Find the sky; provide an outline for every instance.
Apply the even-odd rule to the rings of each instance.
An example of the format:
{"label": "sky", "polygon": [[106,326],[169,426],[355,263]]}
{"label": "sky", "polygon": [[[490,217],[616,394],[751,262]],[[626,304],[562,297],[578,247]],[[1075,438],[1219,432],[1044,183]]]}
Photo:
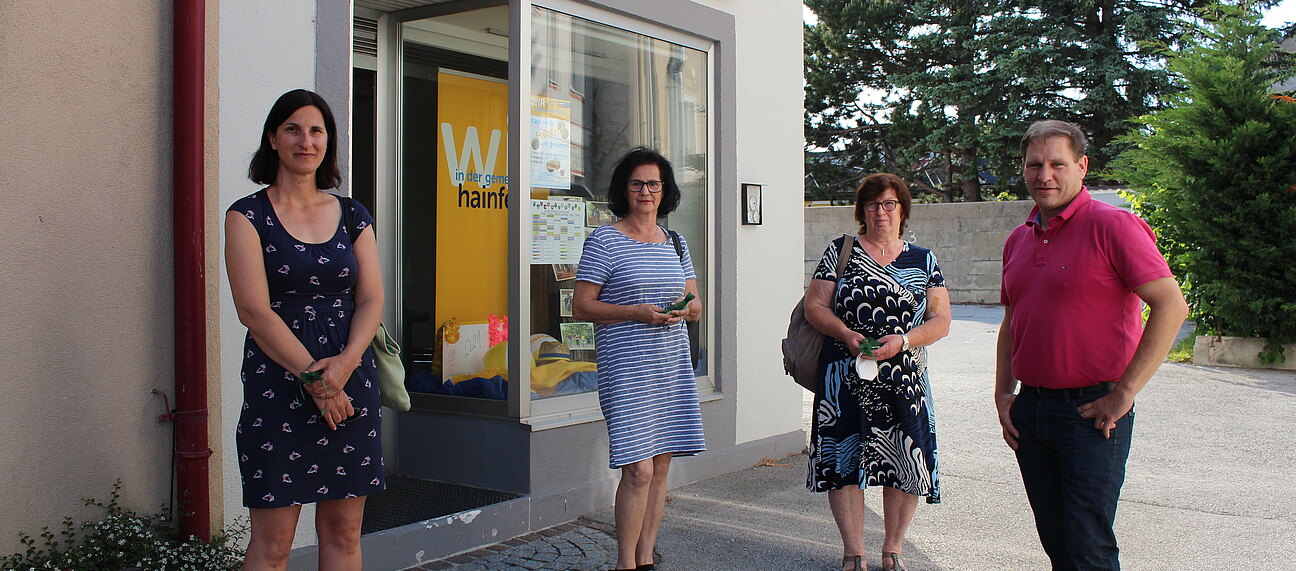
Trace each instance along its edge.
{"label": "sky", "polygon": [[1283,0],[1280,4],[1271,9],[1266,12],[1262,23],[1267,26],[1272,27],[1276,27],[1296,20],[1296,0]]}

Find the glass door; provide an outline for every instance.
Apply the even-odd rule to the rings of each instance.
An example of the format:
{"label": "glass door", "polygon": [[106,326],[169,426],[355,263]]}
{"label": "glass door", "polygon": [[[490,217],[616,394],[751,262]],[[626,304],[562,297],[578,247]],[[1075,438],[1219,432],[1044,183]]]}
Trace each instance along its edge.
{"label": "glass door", "polygon": [[409,365],[407,383],[419,408],[503,413],[508,396],[507,337],[509,282],[507,263],[510,188],[507,170],[508,40],[508,6],[499,5],[408,21],[401,24],[400,152],[401,274],[397,300],[403,325],[402,345]]}

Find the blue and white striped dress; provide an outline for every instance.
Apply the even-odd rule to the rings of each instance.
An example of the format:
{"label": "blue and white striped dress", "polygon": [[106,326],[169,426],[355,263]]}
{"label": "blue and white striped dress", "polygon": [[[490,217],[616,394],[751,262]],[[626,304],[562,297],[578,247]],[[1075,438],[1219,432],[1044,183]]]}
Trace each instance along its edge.
{"label": "blue and white striped dress", "polygon": [[[671,326],[650,325],[636,320],[595,326],[600,405],[610,434],[610,468],[616,468],[669,452],[677,456],[693,455],[706,450],[694,372],[691,364],[687,329],[682,322]],[[696,278],[687,243],[681,235],[682,261],[671,242],[651,243],[633,240],[610,225],[596,228],[586,239],[576,278],[602,287],[598,301],[620,305],[653,304],[663,308],[684,295],[685,280]]]}

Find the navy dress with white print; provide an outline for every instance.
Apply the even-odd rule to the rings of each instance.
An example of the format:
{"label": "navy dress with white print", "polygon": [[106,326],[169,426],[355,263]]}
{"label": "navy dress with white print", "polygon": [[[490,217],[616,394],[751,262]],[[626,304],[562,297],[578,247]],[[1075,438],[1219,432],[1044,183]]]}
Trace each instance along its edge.
{"label": "navy dress with white print", "polygon": [[[245,397],[235,433],[245,506],[252,508],[271,508],[368,495],[385,490],[380,431],[381,402],[372,350],[368,348],[344,389],[358,416],[330,431],[310,396],[300,391],[293,374],[268,357],[248,334],[241,373]],[[259,234],[267,279],[271,306],[316,360],[337,355],[344,349],[349,336],[358,266],[344,222],[340,221],[336,233],[324,243],[312,244],[295,239],[282,227],[264,190],[238,200],[228,210],[247,216]],[[372,216],[358,201],[341,202],[352,205],[355,235],[372,223]]]}
{"label": "navy dress with white print", "polygon": [[[934,408],[925,347],[914,347],[880,363],[876,378],[862,380],[853,364],[854,358],[844,342],[830,337],[825,340],[820,358],[807,487],[816,493],[851,486],[886,486],[914,495],[925,496],[928,503],[939,503],[941,498]],[[835,274],[843,237],[828,245],[812,278],[833,282],[833,311],[850,329],[876,339],[887,335],[909,332],[925,322],[928,289],[948,287],[933,252],[908,243],[894,261],[884,266],[872,259],[857,239],[841,276]]]}

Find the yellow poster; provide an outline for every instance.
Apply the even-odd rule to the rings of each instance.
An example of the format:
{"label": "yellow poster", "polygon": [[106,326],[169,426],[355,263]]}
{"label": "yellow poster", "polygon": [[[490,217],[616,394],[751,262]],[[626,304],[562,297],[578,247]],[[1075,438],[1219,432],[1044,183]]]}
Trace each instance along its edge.
{"label": "yellow poster", "polygon": [[510,190],[507,169],[507,84],[443,73],[438,78],[439,156],[435,158],[438,166],[437,188],[436,323],[440,324],[453,317],[461,324],[486,323],[490,314],[506,315],[508,310],[508,210]]}

